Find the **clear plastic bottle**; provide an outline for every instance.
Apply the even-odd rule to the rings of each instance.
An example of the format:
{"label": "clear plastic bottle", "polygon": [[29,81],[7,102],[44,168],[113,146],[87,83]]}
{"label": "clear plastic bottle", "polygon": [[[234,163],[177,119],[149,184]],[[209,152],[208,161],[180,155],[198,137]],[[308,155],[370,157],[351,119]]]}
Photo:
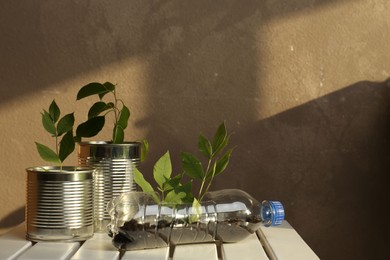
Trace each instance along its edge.
{"label": "clear plastic bottle", "polygon": [[112,200],[108,205],[107,209],[111,217],[111,222],[108,227],[109,235],[113,237],[113,245],[123,250],[132,250],[163,247],[180,244],[212,242],[218,240],[222,242],[237,242],[244,239],[257,230],[261,225],[272,226],[281,224],[284,219],[284,209],[281,203],[277,201],[264,201],[260,203],[244,191],[236,189],[225,189],[206,194],[200,206],[194,206],[190,204],[167,205],[155,203],[149,194],[141,192],[133,192],[125,193]]}

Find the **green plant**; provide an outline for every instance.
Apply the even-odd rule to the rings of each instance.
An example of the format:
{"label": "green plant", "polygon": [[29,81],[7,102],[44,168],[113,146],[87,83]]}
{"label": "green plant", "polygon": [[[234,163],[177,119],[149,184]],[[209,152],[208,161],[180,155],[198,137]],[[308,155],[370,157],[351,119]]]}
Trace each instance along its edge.
{"label": "green plant", "polygon": [[[200,154],[204,156],[206,163],[204,167],[201,161],[194,154],[186,152],[181,152],[181,158],[182,170],[180,174],[172,176],[172,168],[169,150],[155,163],[153,170],[153,176],[157,186],[157,192],[152,186],[144,177],[142,173],[137,169],[135,169],[134,179],[144,192],[150,193],[156,203],[168,203],[172,204],[191,203],[198,205],[210,188],[215,178],[225,170],[229,163],[230,158],[234,148],[224,151],[228,144],[229,139],[224,122],[218,128],[212,140],[209,140],[201,134],[198,136],[198,147]],[[192,191],[192,183],[195,181],[200,181],[200,190],[194,194]],[[189,182],[182,183],[184,176],[189,178]]]}
{"label": "green plant", "polygon": [[[74,118],[74,113],[67,114],[60,119],[61,111],[54,99],[49,107],[48,111],[44,109],[42,113],[42,123],[44,128],[51,136],[55,138],[55,150],[53,150],[47,146],[37,142],[35,142],[38,152],[41,158],[46,161],[60,165],[61,169],[64,161],[75,149],[75,142],[73,134]],[[62,135],[61,142],[59,140]]]}
{"label": "green plant", "polygon": [[[124,139],[124,131],[127,127],[130,116],[130,110],[124,104],[122,100],[117,98],[115,85],[109,82],[103,83],[92,82],[82,87],[77,94],[77,101],[90,96],[98,96],[99,100],[92,105],[88,112],[88,120],[80,124],[76,130],[76,136],[73,136],[73,129],[75,120],[74,113],[67,114],[60,119],[61,111],[54,99],[47,110],[43,110],[42,115],[42,123],[46,131],[50,133],[55,139],[55,149],[53,150],[47,146],[35,141],[38,152],[42,159],[49,162],[58,164],[62,167],[64,160],[75,150],[75,142],[80,142],[83,137],[92,137],[98,134],[103,128],[105,124],[106,115],[110,113],[114,114],[114,126],[112,136],[112,144],[123,143]],[[149,146],[147,140],[142,140],[143,147],[140,161],[144,161]],[[112,101],[107,103],[102,100],[108,94],[112,94]],[[59,140],[62,135],[61,141]]]}
{"label": "green plant", "polygon": [[[92,137],[96,135],[101,131],[105,124],[106,115],[110,113],[114,114],[114,125],[112,135],[112,142],[116,144],[119,143],[123,143],[124,139],[124,131],[127,127],[130,116],[130,111],[123,101],[116,96],[116,86],[110,82],[102,83],[92,82],[82,87],[77,94],[77,101],[91,96],[98,96],[99,100],[92,105],[88,112],[88,120],[82,123],[77,127],[76,132],[77,141],[81,141],[81,138],[86,137]],[[112,102],[104,102],[103,99],[108,94],[112,96]]]}

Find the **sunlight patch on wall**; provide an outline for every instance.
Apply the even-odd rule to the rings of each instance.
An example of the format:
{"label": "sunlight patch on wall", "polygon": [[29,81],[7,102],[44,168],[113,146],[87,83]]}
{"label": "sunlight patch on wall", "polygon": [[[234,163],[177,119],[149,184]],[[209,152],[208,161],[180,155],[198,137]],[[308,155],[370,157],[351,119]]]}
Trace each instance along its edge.
{"label": "sunlight patch on wall", "polygon": [[390,54],[381,51],[388,48],[388,43],[383,33],[390,25],[384,17],[373,22],[372,17],[386,15],[383,11],[384,6],[370,2],[345,3],[327,5],[320,8],[308,9],[280,19],[271,20],[257,31],[259,61],[257,95],[259,105],[256,110],[259,119],[266,118],[343,88],[360,81],[382,81],[389,77],[388,64]]}

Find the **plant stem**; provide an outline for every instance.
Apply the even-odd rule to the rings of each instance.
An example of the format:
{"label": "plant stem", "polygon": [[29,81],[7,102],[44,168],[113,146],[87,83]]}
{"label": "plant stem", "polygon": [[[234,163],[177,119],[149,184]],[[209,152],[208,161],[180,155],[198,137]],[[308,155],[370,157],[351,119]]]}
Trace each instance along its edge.
{"label": "plant stem", "polygon": [[55,138],[55,142],[56,154],[58,155],[59,154],[58,147],[59,147],[58,140],[58,135],[56,134]]}
{"label": "plant stem", "polygon": [[[114,112],[115,122],[114,126],[116,126],[118,122],[118,116],[119,118],[118,111],[119,111],[117,107],[118,105],[118,100],[117,98],[115,88],[112,92],[114,96],[114,106],[113,110]],[[113,134],[112,139],[113,141],[116,140],[116,131],[114,131]]]}
{"label": "plant stem", "polygon": [[203,201],[202,200],[204,196],[208,191],[211,186],[212,183],[215,176],[215,172],[213,170],[213,173],[209,182],[204,192],[200,198],[199,197],[199,201]]}
{"label": "plant stem", "polygon": [[202,197],[203,199],[204,194],[202,195],[203,188],[205,184],[207,177],[207,175],[211,165],[212,158],[211,157],[208,161],[208,165],[207,165],[204,177],[202,181],[198,196],[199,197],[199,201],[201,201]]}
{"label": "plant stem", "polygon": [[117,105],[118,101],[116,95],[116,93],[115,88],[112,92],[114,96],[114,110],[115,120],[115,124],[117,124],[118,120],[118,109],[117,107],[118,103]]}
{"label": "plant stem", "polygon": [[199,201],[201,200],[202,194],[201,196],[202,192],[205,182],[205,177],[202,181],[198,196],[199,197]]}
{"label": "plant stem", "polygon": [[[56,132],[55,140],[56,146],[55,144],[56,150],[57,157],[59,155],[59,151],[58,147],[59,147],[58,139],[58,135]],[[62,160],[60,163],[60,172],[62,172],[63,164]]]}

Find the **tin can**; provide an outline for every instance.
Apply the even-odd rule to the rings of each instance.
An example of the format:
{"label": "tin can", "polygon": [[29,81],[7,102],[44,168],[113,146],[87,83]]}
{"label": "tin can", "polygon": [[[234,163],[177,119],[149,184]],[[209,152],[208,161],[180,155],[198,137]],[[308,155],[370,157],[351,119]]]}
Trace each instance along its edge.
{"label": "tin can", "polygon": [[94,231],[93,220],[93,173],[94,169],[89,167],[55,166],[44,166],[27,168],[27,187],[26,210],[25,214],[26,220],[26,239],[33,241],[59,241],[66,242],[83,241],[93,236]]}
{"label": "tin can", "polygon": [[100,142],[82,142],[78,144],[78,161],[80,166],[87,166],[96,168],[94,176],[94,224],[95,232],[107,232],[107,226],[110,222],[110,216],[106,209],[108,202],[115,197],[123,193],[131,191],[137,191],[138,187],[134,181],[134,167],[138,167],[140,163],[141,149],[141,143],[137,142],[127,142],[119,144],[114,144],[110,142],[98,141]]}

